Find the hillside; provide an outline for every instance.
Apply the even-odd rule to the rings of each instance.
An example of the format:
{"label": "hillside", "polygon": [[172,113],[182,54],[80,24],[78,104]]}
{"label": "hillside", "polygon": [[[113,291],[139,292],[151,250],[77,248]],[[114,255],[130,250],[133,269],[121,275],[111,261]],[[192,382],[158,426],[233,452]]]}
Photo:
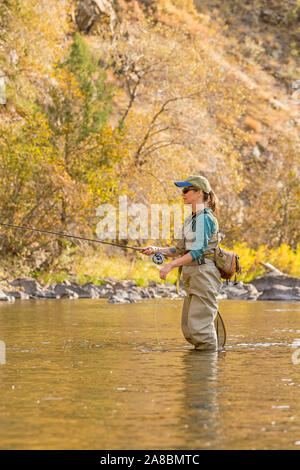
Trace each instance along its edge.
{"label": "hillside", "polygon": [[212,20],[218,22],[224,34],[229,40],[225,51],[235,56],[239,49],[245,59],[257,63],[266,71],[276,78],[280,83],[285,85],[288,92],[292,81],[299,78],[300,20],[300,6],[298,0],[290,0],[286,1],[274,0],[237,1],[233,0],[225,2],[217,1],[195,0],[198,11],[205,14],[209,13]]}
{"label": "hillside", "polygon": [[[0,68],[5,76],[6,104],[0,106],[2,163],[1,211],[6,222],[20,224],[30,221],[32,226],[54,227],[70,232],[80,225],[84,233],[92,234],[97,220],[95,214],[97,205],[107,201],[117,204],[119,195],[126,194],[136,203],[178,202],[181,198],[169,181],[197,172],[209,178],[220,200],[220,217],[227,245],[243,242],[256,249],[262,244],[275,249],[284,243],[295,249],[299,240],[299,104],[294,95],[299,77],[299,2],[222,1],[156,0],[131,1],[83,0],[79,2],[47,0],[38,5],[32,0],[10,0],[1,4]],[[30,236],[26,239],[6,234],[2,239],[2,252],[20,253],[30,259],[37,250],[48,250],[46,258],[50,260],[63,250],[63,245]]]}

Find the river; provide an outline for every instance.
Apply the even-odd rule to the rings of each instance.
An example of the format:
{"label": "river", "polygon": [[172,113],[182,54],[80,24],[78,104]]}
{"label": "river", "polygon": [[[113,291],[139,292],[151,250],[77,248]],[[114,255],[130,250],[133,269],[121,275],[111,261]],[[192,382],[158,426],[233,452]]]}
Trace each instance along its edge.
{"label": "river", "polygon": [[7,449],[276,449],[300,449],[300,357],[297,353],[300,343],[300,303],[270,302],[256,302],[219,300],[219,306],[227,328],[227,342],[225,351],[218,353],[203,353],[193,350],[183,338],[180,327],[182,300],[152,300],[131,304],[109,304],[106,300],[76,299],[22,301],[0,304],[0,339],[5,350],[0,367],[0,449]]}

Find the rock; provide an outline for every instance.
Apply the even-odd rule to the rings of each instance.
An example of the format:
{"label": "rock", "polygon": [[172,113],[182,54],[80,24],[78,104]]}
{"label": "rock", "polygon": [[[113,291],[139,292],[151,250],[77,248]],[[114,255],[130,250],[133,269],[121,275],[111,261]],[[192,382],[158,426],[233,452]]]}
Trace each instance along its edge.
{"label": "rock", "polygon": [[261,153],[258,147],[259,146],[254,146],[253,151],[252,149],[252,154],[254,158],[259,159],[261,155]]}
{"label": "rock", "polygon": [[144,299],[156,299],[160,298],[179,299],[185,296],[185,293],[183,289],[181,289],[178,296],[175,285],[171,283],[165,283],[150,281],[149,283],[149,287],[140,287],[136,285],[133,281],[123,281],[116,283],[116,287],[118,287],[114,292],[109,298],[109,302],[114,303],[135,302]]}
{"label": "rock", "polygon": [[151,297],[149,291],[148,293],[148,289],[146,288],[141,288],[140,291],[140,295],[142,299],[149,298]]}
{"label": "rock", "polygon": [[261,293],[257,300],[284,300],[289,301],[300,300],[300,278],[283,274],[279,274],[275,272],[269,272],[253,280],[250,284],[254,285]]}
{"label": "rock", "polygon": [[270,9],[261,9],[260,12],[260,17],[263,22],[266,23],[274,25],[278,25],[282,20],[283,19],[282,15],[277,12]]}
{"label": "rock", "polygon": [[[94,299],[103,298],[107,298],[110,303],[116,303],[135,302],[145,299],[157,299],[161,298],[178,299],[185,297],[185,291],[181,287],[178,296],[175,284],[169,283],[150,281],[148,287],[139,287],[134,280],[119,280],[108,278],[104,280],[105,284],[97,285],[91,282],[81,285],[73,281],[65,281],[43,287],[37,280],[29,277],[23,277],[0,285],[0,300],[7,301],[13,301],[16,299],[53,298],[67,298],[71,299],[88,298]],[[292,276],[270,272],[253,280],[251,283],[223,283],[218,299],[273,300],[300,301],[300,279]],[[10,289],[11,285],[17,289]]]}
{"label": "rock", "polygon": [[134,287],[137,287],[137,285],[135,281],[131,280],[117,280],[113,281],[110,281],[109,284],[113,289],[117,290],[122,289],[126,289]]}
{"label": "rock", "polygon": [[227,294],[225,290],[224,291],[222,287],[221,290],[218,296],[217,297],[218,300],[225,299],[227,299]]}
{"label": "rock", "polygon": [[59,295],[56,297],[62,299],[64,298],[73,299],[78,299],[79,297],[77,293],[68,289],[67,289]]}
{"label": "rock", "polygon": [[228,284],[224,283],[221,289],[219,298],[236,299],[243,300],[241,299],[248,300],[256,300],[260,294],[254,286],[240,281],[234,284]]}
{"label": "rock", "polygon": [[265,274],[254,279],[250,284],[254,285],[258,291],[265,291],[265,290],[278,285],[289,287],[300,287],[300,278],[283,274],[279,274],[272,272],[270,272]]}
{"label": "rock", "polygon": [[[176,286],[175,284],[171,283],[167,283],[151,281],[150,280],[148,290],[152,296],[161,297],[170,297],[172,293],[173,294],[174,294],[178,297]],[[181,293],[184,292],[182,291],[184,290],[180,289]],[[184,284],[180,284],[181,288]],[[174,297],[173,295],[171,296]]]}
{"label": "rock", "polygon": [[84,290],[88,292],[90,296],[90,298],[108,298],[114,293],[114,289],[113,288],[110,284],[107,284],[97,285],[90,282],[81,286]]}
{"label": "rock", "polygon": [[80,31],[88,33],[91,29],[96,23],[100,16],[104,14],[110,19],[110,28],[112,32],[113,32],[117,22],[117,17],[111,1],[107,0],[80,0],[77,4],[77,6],[74,19]]}
{"label": "rock", "polygon": [[171,283],[158,283],[156,287],[157,292],[168,293],[172,292],[175,293],[176,293],[176,285]]}
{"label": "rock", "polygon": [[39,282],[32,278],[27,277],[25,278],[18,278],[11,282],[10,285],[17,287],[19,287],[24,290],[25,293],[29,295],[29,298],[56,298],[56,296],[54,292],[53,291],[43,287]]}
{"label": "rock", "polygon": [[150,298],[161,298],[161,297],[155,288],[151,287],[148,287],[147,290],[150,296]]}
{"label": "rock", "polygon": [[10,285],[23,288],[26,293],[30,295],[38,289],[42,287],[36,280],[36,279],[28,277],[23,277],[21,278],[17,278],[11,282],[10,281]]}
{"label": "rock", "polygon": [[93,286],[89,285],[90,286],[83,285],[82,288],[88,294],[89,298],[96,299],[100,298],[100,294],[98,290]]}
{"label": "rock", "polygon": [[68,290],[76,294],[77,294],[78,298],[91,298],[90,291],[89,293],[88,289],[84,289],[83,286],[82,286],[75,282],[71,282],[69,288],[68,286]]}
{"label": "rock", "polygon": [[56,295],[59,298],[72,298],[70,299],[79,298],[90,298],[90,296],[88,292],[80,287],[76,283],[72,283],[64,281],[63,283],[59,283],[54,286],[54,291]]}
{"label": "rock", "polygon": [[10,283],[5,279],[6,280],[2,280],[0,283],[0,290],[6,290],[8,288],[9,290],[10,286]]}
{"label": "rock", "polygon": [[108,302],[111,303],[126,303],[130,302],[131,303],[135,302],[140,299],[139,298],[134,296],[132,293],[128,293],[125,291],[121,290],[117,290],[109,299]]}
{"label": "rock", "polygon": [[14,302],[15,300],[15,298],[14,297],[9,295],[1,290],[0,291],[0,301]]}
{"label": "rock", "polygon": [[300,301],[300,287],[289,287],[282,285],[276,285],[271,287],[264,290],[258,298],[257,300],[271,300],[275,301],[279,300],[292,301]]}
{"label": "rock", "polygon": [[102,286],[97,286],[97,291],[98,291],[101,298],[109,298],[112,293],[114,292],[113,288],[109,285],[100,285]]}
{"label": "rock", "polygon": [[100,290],[97,289],[98,286],[94,285],[93,283],[89,282],[80,287],[88,294],[89,298],[96,299],[101,297],[101,293]]}
{"label": "rock", "polygon": [[55,293],[55,292],[52,291],[47,289],[39,289],[31,295],[30,294],[30,298],[51,299],[56,299],[57,297]]}
{"label": "rock", "polygon": [[30,296],[24,292],[20,290],[21,291],[9,291],[5,293],[8,295],[14,297],[14,299],[18,299],[27,300],[31,297]]}
{"label": "rock", "polygon": [[150,280],[152,281],[149,281],[148,286],[149,287],[154,287],[154,288],[158,286],[158,285],[162,283],[155,281]]}

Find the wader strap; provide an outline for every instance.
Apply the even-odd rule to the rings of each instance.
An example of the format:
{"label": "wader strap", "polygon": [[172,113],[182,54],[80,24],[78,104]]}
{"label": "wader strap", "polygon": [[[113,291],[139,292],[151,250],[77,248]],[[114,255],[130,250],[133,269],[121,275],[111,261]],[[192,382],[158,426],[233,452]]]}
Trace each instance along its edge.
{"label": "wader strap", "polygon": [[206,211],[205,208],[204,211],[206,214],[210,215],[214,223],[215,227],[215,228],[217,231],[217,240],[218,246],[221,242],[221,236],[219,228],[219,225],[216,216],[209,211]]}
{"label": "wader strap", "polygon": [[181,265],[178,269],[178,271],[176,283],[176,290],[178,295],[179,295],[179,291],[180,281],[182,271],[182,267]]}

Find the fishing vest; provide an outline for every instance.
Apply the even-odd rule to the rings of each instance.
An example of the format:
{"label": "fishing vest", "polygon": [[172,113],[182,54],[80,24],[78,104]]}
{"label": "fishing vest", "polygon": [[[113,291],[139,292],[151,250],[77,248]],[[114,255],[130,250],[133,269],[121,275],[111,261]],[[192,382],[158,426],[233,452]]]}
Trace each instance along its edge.
{"label": "fishing vest", "polygon": [[[205,251],[202,256],[204,258],[214,258],[214,250],[218,245],[220,241],[219,230],[218,222],[216,217],[209,208],[204,208],[204,210],[197,212],[195,218],[204,213],[208,214],[212,219],[215,226],[214,231],[211,235]],[[182,231],[182,238],[178,242],[176,246],[177,253],[182,256],[190,251],[186,247],[187,243],[193,244],[196,239],[196,235],[192,228],[193,217],[189,216],[184,223],[184,227]],[[189,264],[198,264],[198,260],[195,260]],[[187,235],[189,236],[187,241]]]}

